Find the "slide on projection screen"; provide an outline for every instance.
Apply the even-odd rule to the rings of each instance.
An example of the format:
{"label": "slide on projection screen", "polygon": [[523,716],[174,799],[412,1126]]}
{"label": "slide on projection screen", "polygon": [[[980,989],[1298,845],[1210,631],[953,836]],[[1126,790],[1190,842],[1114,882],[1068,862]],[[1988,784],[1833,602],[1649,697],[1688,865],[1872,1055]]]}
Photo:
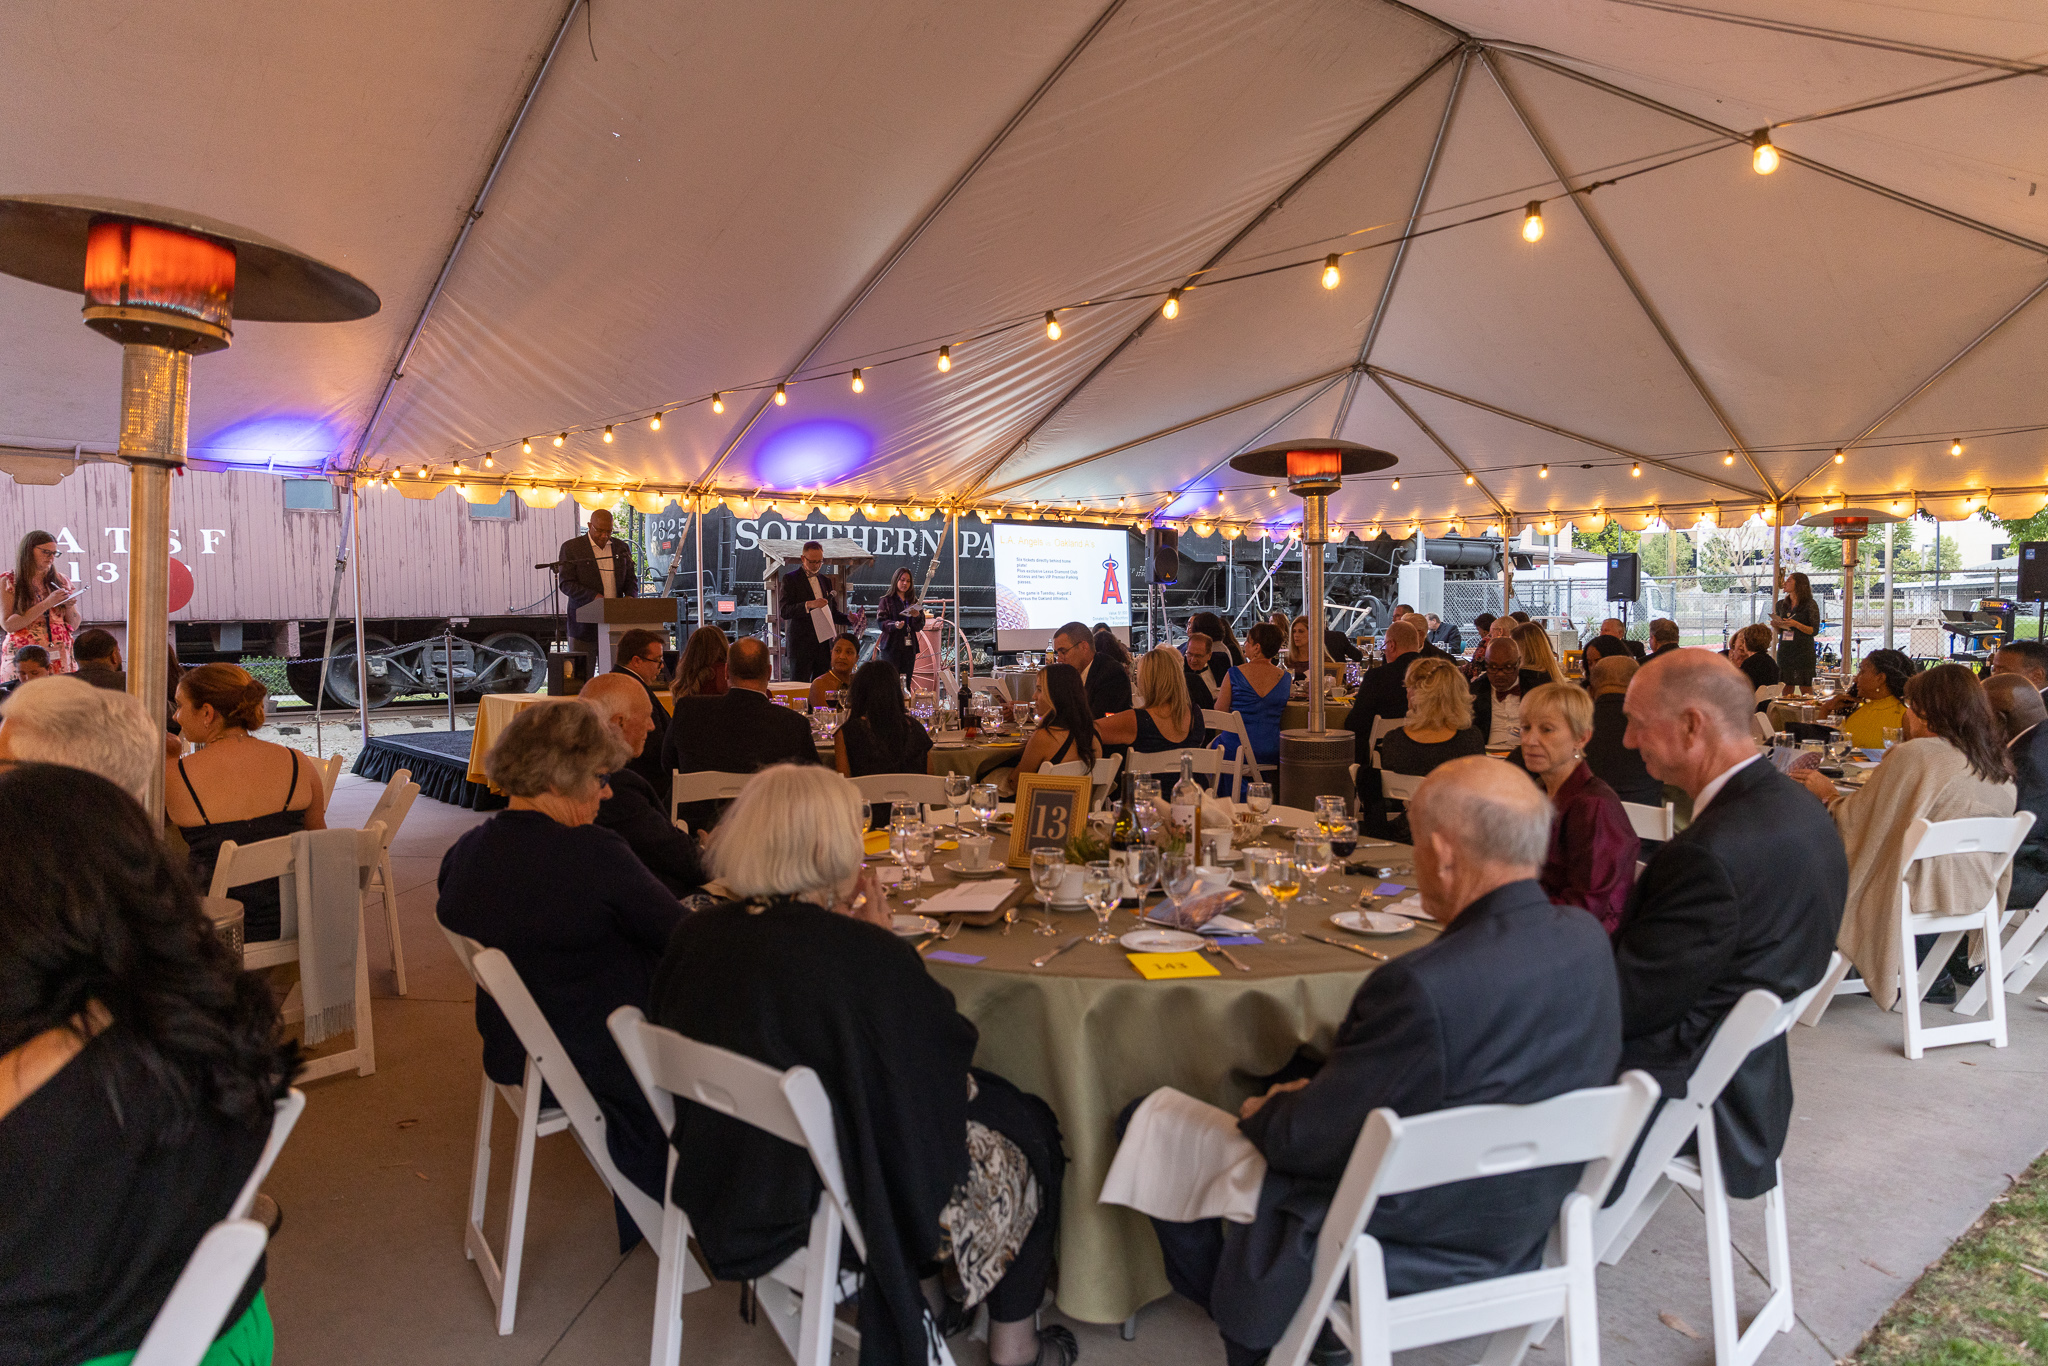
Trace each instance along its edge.
{"label": "slide on projection screen", "polygon": [[1122,529],[1000,522],[992,525],[997,629],[996,650],[1047,650],[1053,632],[1066,622],[1106,623],[1121,641],[1129,643],[1131,620],[1129,568],[1130,535]]}

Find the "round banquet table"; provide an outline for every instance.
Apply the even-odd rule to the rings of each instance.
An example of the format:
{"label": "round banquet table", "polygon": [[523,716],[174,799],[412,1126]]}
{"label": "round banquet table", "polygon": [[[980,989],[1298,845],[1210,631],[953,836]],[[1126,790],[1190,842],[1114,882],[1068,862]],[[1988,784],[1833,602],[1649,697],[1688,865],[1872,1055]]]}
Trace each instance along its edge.
{"label": "round banquet table", "polygon": [[[1211,955],[1216,977],[1153,981],[1141,978],[1118,946],[1078,943],[1039,969],[1029,962],[1075,936],[1094,932],[1092,913],[1053,911],[1058,937],[1031,933],[1038,910],[1027,871],[1010,869],[1020,886],[1005,905],[1023,903],[1013,932],[971,926],[924,949],[980,958],[975,964],[928,960],[929,968],[981,1033],[975,1061],[1048,1101],[1058,1117],[1070,1162],[1064,1181],[1058,1249],[1058,1304],[1063,1313],[1089,1323],[1117,1323],[1171,1291],[1148,1219],[1128,1208],[1100,1205],[1097,1198],[1116,1146],[1113,1123],[1123,1106],[1163,1085],[1232,1109],[1253,1090],[1252,1078],[1282,1069],[1302,1044],[1326,1053],[1357,989],[1375,960],[1305,939],[1230,948],[1249,972]],[[1425,927],[1387,938],[1352,936],[1327,923],[1329,914],[1352,905],[1381,879],[1332,875],[1321,883],[1328,904],[1294,908],[1288,921],[1297,936],[1306,929],[1394,957],[1436,937]],[[1410,849],[1362,840],[1352,860],[1392,868],[1403,890],[1371,901],[1380,908],[1412,891]],[[1249,922],[1264,913],[1264,901],[1248,890],[1238,917]],[[1134,912],[1119,909],[1109,925],[1119,935],[1135,926]],[[925,895],[954,881],[940,867],[944,853],[932,860],[937,882],[921,889]],[[906,892],[891,887],[891,909],[902,910]]]}
{"label": "round banquet table", "polygon": [[[1013,761],[1022,754],[1022,741],[1000,741],[946,746],[935,744],[929,753],[927,771],[937,777],[960,771],[972,779],[988,759],[1001,755]],[[829,766],[835,762],[835,748],[831,739],[819,742],[818,751],[822,762]]]}

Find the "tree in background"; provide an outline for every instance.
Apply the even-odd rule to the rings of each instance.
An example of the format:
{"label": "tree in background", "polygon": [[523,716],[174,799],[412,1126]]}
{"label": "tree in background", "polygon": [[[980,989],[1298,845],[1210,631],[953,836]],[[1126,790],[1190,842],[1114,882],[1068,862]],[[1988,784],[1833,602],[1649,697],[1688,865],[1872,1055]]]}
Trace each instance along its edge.
{"label": "tree in background", "polygon": [[1608,555],[1639,550],[1639,534],[1624,528],[1617,519],[1609,518],[1598,533],[1588,533],[1574,525],[1571,543],[1575,549]]}

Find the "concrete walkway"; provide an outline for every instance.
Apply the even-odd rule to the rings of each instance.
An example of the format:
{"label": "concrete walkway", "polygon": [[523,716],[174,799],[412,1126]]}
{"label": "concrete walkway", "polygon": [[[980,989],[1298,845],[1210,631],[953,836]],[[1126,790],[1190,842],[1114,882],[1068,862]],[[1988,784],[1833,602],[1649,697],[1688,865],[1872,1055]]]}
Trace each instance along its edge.
{"label": "concrete walkway", "polygon": [[[531,1363],[636,1366],[647,1359],[655,1261],[644,1246],[621,1258],[608,1199],[568,1135],[538,1146],[516,1333],[495,1335],[490,1301],[462,1246],[481,1069],[469,984],[434,923],[435,877],[443,850],[480,816],[421,799],[393,848],[412,994],[395,997],[380,912],[369,916],[379,1071],[319,1082],[269,1185],[287,1215],[270,1255],[270,1295],[281,1359],[297,1365]],[[1823,1366],[1850,1353],[1877,1319],[2048,1143],[2048,1007],[2012,997],[2012,1047],[1948,1047],[1915,1064],[1902,1057],[1899,1022],[1859,997],[1837,1002],[1817,1029],[1796,1028],[1791,1039],[1798,1100],[1786,1164],[1799,1325],[1765,1351],[1772,1366]],[[1700,1218],[1695,1205],[1674,1196],[1619,1265],[1601,1270],[1603,1360],[1645,1366],[1710,1366],[1709,1307]],[[1106,1366],[1191,1366],[1223,1359],[1212,1328],[1193,1307],[1172,1298],[1147,1307],[1131,1343],[1110,1326],[1074,1324],[1085,1362]],[[739,1321],[737,1287],[722,1284],[686,1300],[685,1363],[787,1366],[772,1329]],[[345,776],[330,811],[333,825],[361,822],[381,787]],[[512,1115],[498,1107],[492,1238],[502,1217]],[[1762,1264],[1761,1201],[1735,1211],[1741,1253]],[[960,1366],[984,1362],[981,1345],[953,1340]],[[1412,1358],[1450,1364],[1472,1355],[1433,1349]],[[1762,1301],[1761,1282],[1749,1273],[1745,1317]],[[1560,1337],[1531,1362],[1562,1361]]]}

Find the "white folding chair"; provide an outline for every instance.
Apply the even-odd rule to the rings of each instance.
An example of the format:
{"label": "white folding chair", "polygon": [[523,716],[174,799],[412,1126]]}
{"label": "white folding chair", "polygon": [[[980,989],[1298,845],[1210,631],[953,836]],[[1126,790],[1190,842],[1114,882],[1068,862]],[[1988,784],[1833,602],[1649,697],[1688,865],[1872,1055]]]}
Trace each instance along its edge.
{"label": "white folding chair", "polygon": [[1042,774],[1065,776],[1082,776],[1091,773],[1093,767],[1087,760],[1072,760],[1054,764],[1045,764],[1037,771]]}
{"label": "white folding chair", "polygon": [[[1362,1366],[1389,1366],[1395,1352],[1564,1319],[1570,1366],[1597,1366],[1599,1345],[1592,1218],[1655,1102],[1659,1089],[1647,1074],[1631,1070],[1614,1086],[1574,1091],[1537,1104],[1468,1106],[1403,1119],[1384,1107],[1370,1112],[1319,1234],[1311,1286],[1269,1360],[1272,1366],[1303,1366],[1326,1320]],[[1492,1176],[1575,1163],[1586,1164],[1576,1188],[1563,1202],[1540,1269],[1389,1299],[1380,1242],[1365,1230],[1379,1198]],[[1349,1305],[1336,1301],[1348,1281]]]}
{"label": "white folding chair", "polygon": [[306,1099],[304,1092],[295,1087],[275,1103],[271,1130],[257,1163],[246,1180],[226,1216],[232,1220],[246,1217],[262,1185],[303,1111]]}
{"label": "white folding chair", "polygon": [[[639,1009],[627,1005],[613,1012],[607,1024],[666,1132],[674,1130],[676,1097],[706,1106],[806,1150],[823,1186],[805,1247],[755,1282],[757,1298],[797,1366],[829,1366],[835,1339],[858,1351],[859,1331],[835,1319],[834,1308],[857,1292],[857,1276],[841,1270],[841,1235],[865,1258],[865,1240],[842,1171],[831,1103],[814,1070],[800,1066],[784,1072],[733,1052],[698,1042],[646,1021]],[[661,1239],[654,1244],[660,1259],[650,1366],[675,1366],[679,1359],[682,1327],[675,1269],[687,1263],[688,1216],[673,1204],[673,1171],[681,1157],[671,1148]],[[931,1366],[954,1366],[942,1335],[927,1334]]]}
{"label": "white folding chair", "polygon": [[1132,752],[1129,757],[1129,771],[1134,775],[1178,773],[1183,757],[1192,760],[1194,774],[1216,779],[1222,774],[1226,760],[1221,750],[1187,748],[1150,753]]}
{"label": "white folding chair", "polygon": [[[374,823],[355,833],[357,873],[354,1047],[303,1064],[296,1080],[308,1082],[353,1069],[364,1078],[375,1073],[374,1031],[367,968],[366,936],[363,929],[361,902],[384,845],[383,827]],[[296,875],[289,834],[242,847],[232,840],[222,842],[208,896],[227,899],[230,888]],[[300,941],[297,936],[243,944],[244,970],[263,969],[300,960]],[[315,908],[315,913],[335,913],[338,908]]]}
{"label": "white folding chair", "polygon": [[[535,1146],[538,1139],[569,1130],[603,1182],[651,1242],[661,1233],[661,1207],[617,1170],[608,1152],[603,1112],[504,953],[441,926],[479,990],[491,996],[528,1053],[520,1085],[502,1085],[482,1077],[469,1211],[464,1237],[466,1257],[475,1261],[497,1311],[497,1333],[508,1336],[514,1329]],[[492,1251],[483,1229],[488,1199],[494,1098],[502,1099],[519,1118],[502,1262]],[[709,1279],[697,1272],[683,1294],[708,1286]],[[555,1105],[542,1107],[543,1089],[553,1093]]]}
{"label": "white folding chair", "polygon": [[716,800],[730,800],[737,797],[752,775],[711,770],[673,773],[672,778],[670,817],[672,822],[677,819],[679,808],[684,804]]}
{"label": "white folding chair", "polygon": [[1253,753],[1250,740],[1241,715],[1234,711],[1203,709],[1201,713],[1204,724],[1211,734],[1211,747],[1217,745],[1221,732],[1237,736],[1236,769],[1231,795],[1240,799],[1242,786],[1247,782],[1264,780],[1269,770],[1277,766],[1260,766]]}
{"label": "white folding chair", "polygon": [[1764,744],[1769,744],[1773,739],[1776,733],[1772,722],[1767,712],[1755,712],[1753,716],[1753,725],[1757,740]]}
{"label": "white folding chair", "polygon": [[382,824],[383,834],[379,855],[370,885],[366,890],[380,893],[385,912],[398,994],[403,997],[408,990],[397,904],[397,896],[389,849],[421,789],[411,778],[409,770],[401,768],[392,775],[365,825]]}
{"label": "white folding chair", "polygon": [[[2048,893],[2013,924],[1999,948],[2006,967],[2003,989],[2007,995],[2016,995],[2025,991],[2044,966],[2048,966]],[[1980,976],[1954,1008],[1957,1014],[1974,1016],[1983,1009],[1992,979],[1988,972]]]}
{"label": "white folding chair", "polygon": [[916,773],[892,773],[861,776],[851,779],[868,803],[916,802],[924,806],[947,807],[946,779],[942,776]]}
{"label": "white folding chair", "polygon": [[1103,810],[1124,762],[1122,753],[1097,758],[1091,771],[1091,810]]}
{"label": "white folding chair", "polygon": [[201,1239],[154,1318],[144,1340],[132,1358],[133,1366],[199,1366],[224,1326],[227,1315],[239,1297],[264,1250],[269,1232],[262,1223],[244,1218],[232,1218],[213,1225]]}
{"label": "white folding chair", "polygon": [[342,754],[336,753],[323,760],[316,759],[312,761],[320,779],[325,800],[331,801],[339,777],[343,770],[345,760]]}
{"label": "white folding chair", "polygon": [[[1922,999],[1940,973],[1964,932],[1982,931],[1986,955],[1984,978],[2004,981],[2001,933],[2007,914],[1998,903],[1997,885],[2034,821],[2033,813],[2022,811],[2011,817],[1981,817],[1939,822],[1918,819],[1908,828],[1899,876],[1898,909],[1899,1005],[1904,1016],[1904,1052],[1909,1059],[1920,1060],[1926,1048],[1985,1041],[1997,1049],[2007,1046],[2005,991],[1987,991],[1991,1019],[1943,1026],[1925,1026],[1920,1018]],[[1989,855],[1998,860],[1991,871],[1992,891],[1983,908],[1952,914],[1938,910],[1914,911],[1910,876],[1915,864],[1928,859],[1964,854]],[[1816,1024],[1833,996],[1868,992],[1867,982],[1846,982],[1849,960],[1841,957],[1821,984],[1822,990],[1802,1017],[1801,1023]],[[1915,936],[1935,933],[1936,943],[1915,970]]]}
{"label": "white folding chair", "polygon": [[1391,770],[1379,769],[1382,793],[1385,798],[1406,802],[1411,801],[1423,780],[1423,776],[1399,773]]}
{"label": "white folding chair", "polygon": [[1669,841],[1675,836],[1676,804],[1667,803],[1660,807],[1623,801],[1621,805],[1637,838],[1646,841]]}
{"label": "white folding chair", "polygon": [[1754,691],[1754,702],[1761,703],[1779,698],[1785,692],[1783,683],[1771,685],[1760,685]]}

